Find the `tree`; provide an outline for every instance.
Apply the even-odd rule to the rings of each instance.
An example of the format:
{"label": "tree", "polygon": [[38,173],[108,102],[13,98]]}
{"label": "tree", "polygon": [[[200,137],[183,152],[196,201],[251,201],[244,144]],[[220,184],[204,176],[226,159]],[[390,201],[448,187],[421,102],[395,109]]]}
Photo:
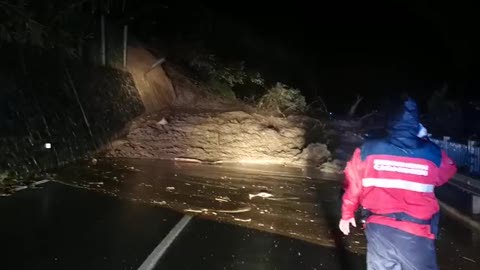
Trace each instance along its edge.
{"label": "tree", "polygon": [[[94,13],[99,10],[110,10],[110,1],[74,0],[0,0],[0,41],[19,44],[19,45],[32,46],[46,49],[53,48],[59,48],[64,50],[70,55],[77,55],[81,53],[81,46],[78,45],[93,36],[89,28],[91,25],[91,21],[95,19]],[[87,9],[88,4],[91,8]]]}

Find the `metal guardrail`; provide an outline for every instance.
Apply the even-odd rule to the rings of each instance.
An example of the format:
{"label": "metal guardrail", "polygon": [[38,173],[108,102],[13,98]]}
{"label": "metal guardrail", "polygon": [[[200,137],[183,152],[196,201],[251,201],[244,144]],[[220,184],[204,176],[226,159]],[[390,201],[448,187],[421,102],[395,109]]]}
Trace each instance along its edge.
{"label": "metal guardrail", "polygon": [[[450,137],[445,137],[441,140],[430,138],[431,141],[439,145],[443,149],[445,150],[449,157],[453,159],[458,167],[462,167],[467,169],[469,174],[473,176],[480,176],[480,147],[476,141],[470,141],[466,144],[463,144],[450,141]],[[480,178],[468,176],[460,173],[448,182],[450,184],[466,192],[475,196],[480,196]]]}
{"label": "metal guardrail", "polygon": [[433,139],[435,138],[430,138],[431,141],[437,144],[446,151],[449,156],[453,159],[458,167],[463,167],[467,169],[469,174],[476,175],[480,175],[480,147],[477,141],[468,141],[468,144],[463,144],[450,141],[450,137],[444,137],[443,140]]}
{"label": "metal guardrail", "polygon": [[480,196],[480,180],[469,177],[461,174],[457,174],[448,183],[466,192],[476,196]]}

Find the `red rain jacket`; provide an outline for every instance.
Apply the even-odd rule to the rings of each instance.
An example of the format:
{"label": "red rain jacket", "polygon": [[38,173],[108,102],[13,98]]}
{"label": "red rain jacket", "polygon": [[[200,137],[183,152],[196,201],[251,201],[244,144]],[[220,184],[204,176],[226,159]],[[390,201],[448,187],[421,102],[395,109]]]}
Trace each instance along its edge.
{"label": "red rain jacket", "polygon": [[[354,213],[360,205],[376,214],[385,214],[402,212],[416,218],[426,220],[431,219],[433,215],[439,211],[439,206],[434,193],[434,187],[444,184],[456,173],[456,166],[442,149],[440,163],[436,164],[429,159],[376,153],[389,151],[370,151],[367,146],[366,152],[370,152],[369,155],[363,155],[360,148],[356,149],[345,170],[345,192],[343,196],[342,219],[349,219],[354,217]],[[425,225],[404,221],[398,221],[392,218],[378,215],[373,215],[368,218],[367,222],[377,223],[399,229],[412,234],[432,239],[436,237],[431,233],[430,225]]]}

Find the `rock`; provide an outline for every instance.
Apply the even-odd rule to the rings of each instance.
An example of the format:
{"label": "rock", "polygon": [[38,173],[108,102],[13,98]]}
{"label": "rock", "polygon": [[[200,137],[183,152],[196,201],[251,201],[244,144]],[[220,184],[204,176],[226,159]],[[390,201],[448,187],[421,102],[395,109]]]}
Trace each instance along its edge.
{"label": "rock", "polygon": [[309,164],[317,164],[319,165],[327,161],[331,154],[326,145],[324,144],[316,143],[312,143],[302,150],[302,152],[296,157],[302,160],[307,160]]}
{"label": "rock", "polygon": [[325,173],[334,174],[342,174],[345,167],[341,165],[342,163],[340,162],[335,161],[331,162],[327,162],[321,165],[319,169],[323,172]]}
{"label": "rock", "polygon": [[162,118],[161,121],[157,122],[157,125],[164,125],[168,124],[168,121],[164,118]]}

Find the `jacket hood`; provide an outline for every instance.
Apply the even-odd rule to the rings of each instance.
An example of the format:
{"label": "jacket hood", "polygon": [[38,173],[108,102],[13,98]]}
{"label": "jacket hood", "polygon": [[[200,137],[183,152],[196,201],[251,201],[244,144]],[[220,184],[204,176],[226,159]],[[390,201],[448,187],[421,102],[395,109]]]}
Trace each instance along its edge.
{"label": "jacket hood", "polygon": [[391,139],[394,143],[396,141],[405,146],[411,146],[413,147],[419,144],[419,139],[417,136],[421,128],[419,120],[419,116],[417,104],[414,100],[409,98],[405,101],[401,107],[393,116],[388,123],[388,132]]}

